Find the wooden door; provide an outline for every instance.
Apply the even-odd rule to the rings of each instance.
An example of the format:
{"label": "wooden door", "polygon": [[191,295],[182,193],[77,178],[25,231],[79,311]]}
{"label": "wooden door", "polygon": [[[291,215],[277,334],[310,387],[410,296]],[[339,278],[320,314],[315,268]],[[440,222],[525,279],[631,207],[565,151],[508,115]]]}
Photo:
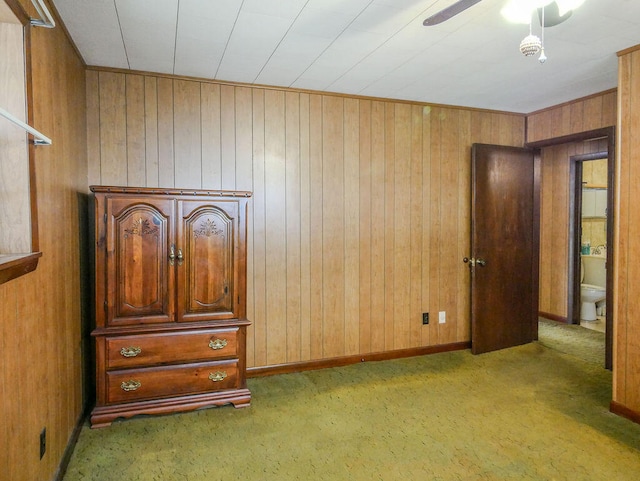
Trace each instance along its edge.
{"label": "wooden door", "polygon": [[106,320],[108,325],[168,322],[174,321],[174,271],[170,263],[171,248],[173,244],[174,219],[175,205],[173,199],[146,197],[135,198],[114,196],[107,198],[106,207]]}
{"label": "wooden door", "polygon": [[178,250],[181,258],[178,262],[178,321],[190,321],[239,318],[238,305],[236,281],[239,277],[238,270],[238,203],[234,201],[226,201],[184,200],[179,202]]}
{"label": "wooden door", "polygon": [[527,343],[537,338],[539,231],[539,161],[533,150],[490,145],[474,144],[472,151],[472,222],[471,297],[472,353],[477,354]]}

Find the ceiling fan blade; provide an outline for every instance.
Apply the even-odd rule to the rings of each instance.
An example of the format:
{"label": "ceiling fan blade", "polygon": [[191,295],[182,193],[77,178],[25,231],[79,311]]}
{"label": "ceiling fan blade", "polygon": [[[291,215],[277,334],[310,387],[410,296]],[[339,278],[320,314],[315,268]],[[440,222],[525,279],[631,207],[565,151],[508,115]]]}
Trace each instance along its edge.
{"label": "ceiling fan blade", "polygon": [[424,26],[431,26],[439,24],[449,19],[474,5],[480,2],[482,0],[458,0],[457,2],[433,15],[424,20],[423,23]]}

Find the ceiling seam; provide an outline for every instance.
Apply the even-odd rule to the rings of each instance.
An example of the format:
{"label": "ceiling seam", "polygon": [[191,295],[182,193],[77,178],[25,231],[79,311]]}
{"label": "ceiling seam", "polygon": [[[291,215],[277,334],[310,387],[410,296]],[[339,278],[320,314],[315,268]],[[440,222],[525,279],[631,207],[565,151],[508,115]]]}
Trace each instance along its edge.
{"label": "ceiling seam", "polygon": [[295,80],[288,85],[288,88],[295,84],[316,61],[334,44],[337,40],[362,14],[373,2],[375,0],[370,0],[368,4],[364,7],[359,12],[340,33],[340,34],[335,36],[334,38],[312,62],[297,76]]}
{"label": "ceiling seam", "polygon": [[260,70],[254,78],[252,83],[255,83],[262,72],[282,43],[289,33],[300,16],[302,12],[308,4],[310,0],[306,0],[305,4],[300,10],[294,19],[290,24],[286,31],[263,65]]}
{"label": "ceiling seam", "polygon": [[131,69],[129,58],[123,31],[119,15],[117,4],[117,0],[113,0],[113,2],[119,29],[124,51],[128,69]]}
{"label": "ceiling seam", "polygon": [[176,11],[176,20],[175,25],[174,42],[173,59],[172,68],[172,72],[175,76],[176,70],[176,57],[178,38],[179,13],[180,11],[180,0],[178,0]]}
{"label": "ceiling seam", "polygon": [[216,79],[218,78],[218,73],[221,65],[224,60],[229,44],[239,18],[241,12],[244,5],[244,0],[242,0],[241,4],[238,10],[235,21],[234,20],[233,26],[229,34],[222,54],[220,60],[218,64],[213,78]]}
{"label": "ceiling seam", "polygon": [[[329,88],[363,62],[391,40],[393,38],[410,25],[425,14],[425,13],[437,3],[435,0],[434,2],[414,17],[390,36],[373,50],[366,55],[345,72],[333,81],[327,88]],[[370,83],[365,87],[361,88],[358,92],[359,93],[379,81],[380,78]],[[409,59],[411,60],[419,54],[417,53]],[[410,61],[408,60],[401,65],[404,65]],[[392,72],[396,70],[399,68],[397,66]],[[391,72],[387,72],[382,78]],[[421,52],[427,49],[425,47]],[[446,36],[452,35],[450,33]]]}

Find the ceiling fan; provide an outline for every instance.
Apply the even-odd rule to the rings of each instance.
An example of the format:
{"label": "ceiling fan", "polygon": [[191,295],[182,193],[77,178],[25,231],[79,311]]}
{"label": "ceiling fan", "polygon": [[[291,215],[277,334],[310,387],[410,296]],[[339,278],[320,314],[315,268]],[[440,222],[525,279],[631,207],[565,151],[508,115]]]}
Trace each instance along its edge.
{"label": "ceiling fan", "polygon": [[482,0],[459,0],[454,3],[448,7],[438,12],[424,20],[423,23],[424,26],[431,26],[439,24],[447,20],[480,2]]}

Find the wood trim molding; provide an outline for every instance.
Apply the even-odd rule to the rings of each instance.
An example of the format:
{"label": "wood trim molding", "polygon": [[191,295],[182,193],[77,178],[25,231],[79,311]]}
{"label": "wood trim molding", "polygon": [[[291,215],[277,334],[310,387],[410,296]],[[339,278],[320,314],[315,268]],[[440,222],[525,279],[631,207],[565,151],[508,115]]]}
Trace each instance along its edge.
{"label": "wood trim molding", "polygon": [[622,50],[617,52],[617,56],[620,57],[626,55],[635,51],[640,50],[640,44]]}
{"label": "wood trim molding", "polygon": [[610,412],[623,417],[632,421],[636,423],[640,424],[640,412],[631,409],[627,407],[622,404],[615,401],[611,401],[610,406]]}
{"label": "wood trim molding", "polygon": [[529,148],[540,148],[567,143],[576,142],[587,140],[591,140],[608,137],[610,139],[615,138],[615,127],[611,126],[573,134],[541,140],[540,141],[526,142],[525,146]]}
{"label": "wood trim molding", "polygon": [[0,255],[0,284],[4,283],[33,271],[37,268],[39,258],[43,255],[40,251],[27,254],[5,255]]}
{"label": "wood trim molding", "polygon": [[539,311],[538,315],[543,318],[555,321],[560,323],[569,324],[570,322],[567,317],[565,317],[550,313],[541,311]]}
{"label": "wood trim molding", "polygon": [[441,345],[413,348],[392,351],[340,357],[329,359],[259,367],[255,367],[247,369],[247,378],[252,378],[269,376],[279,374],[285,374],[313,370],[328,368],[345,366],[362,362],[380,361],[404,358],[468,349],[472,346],[470,341],[461,342]]}

